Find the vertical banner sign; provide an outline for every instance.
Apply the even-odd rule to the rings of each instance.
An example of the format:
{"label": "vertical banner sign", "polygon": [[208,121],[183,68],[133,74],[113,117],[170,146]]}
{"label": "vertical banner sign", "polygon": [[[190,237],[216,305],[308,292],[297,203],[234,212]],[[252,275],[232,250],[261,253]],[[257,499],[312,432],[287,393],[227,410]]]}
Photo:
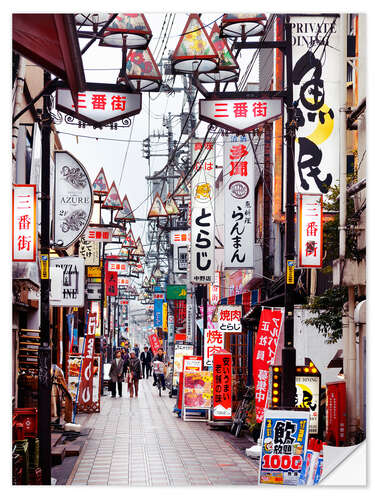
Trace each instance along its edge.
{"label": "vertical banner sign", "polygon": [[168,332],[168,302],[164,302],[162,308],[163,306],[162,317],[162,328],[163,332]]}
{"label": "vertical banner sign", "polygon": [[238,305],[219,305],[218,308],[218,330],[221,332],[237,333],[242,332],[241,317],[242,319],[242,306]]}
{"label": "vertical banner sign", "polygon": [[254,254],[253,250],[255,241],[254,210],[254,177],[253,152],[250,142],[243,136],[231,135],[224,140],[224,156],[223,165],[224,187],[224,267],[228,269],[246,269],[254,267]]}
{"label": "vertical banner sign", "polygon": [[36,230],[36,185],[13,185],[12,216],[13,220],[12,229],[12,258],[13,262],[34,262],[36,259],[36,247],[37,243]]}
{"label": "vertical banner sign", "polygon": [[309,413],[301,411],[273,410],[266,410],[264,417],[264,422],[262,428],[262,444],[259,468],[259,473],[258,484],[297,485],[300,475],[306,449],[309,429]]}
{"label": "vertical banner sign", "polygon": [[224,351],[219,353],[215,353],[213,356],[213,420],[231,420],[232,416],[232,356],[230,352]]}
{"label": "vertical banner sign", "polygon": [[332,443],[336,446],[344,445],[346,438],[346,385],[345,381],[340,381],[338,382],[330,382],[326,384],[327,414],[327,423],[326,427],[327,429],[326,438],[328,444]]}
{"label": "vertical banner sign", "polygon": [[177,274],[187,273],[188,263],[188,251],[190,244],[191,235],[190,231],[184,231],[172,231],[170,236],[173,249],[173,272]]}
{"label": "vertical banner sign", "polygon": [[225,334],[216,329],[204,329],[204,362],[205,366],[209,367],[213,366],[213,355],[217,352],[221,351],[224,347],[225,343]]}
{"label": "vertical banner sign", "polygon": [[310,411],[310,415],[309,430],[310,434],[318,434],[319,430],[319,412],[320,390],[320,377],[316,375],[297,375],[295,381],[296,379],[297,402],[296,407],[305,409]]}
{"label": "vertical banner sign", "polygon": [[96,313],[88,313],[87,328],[81,371],[81,379],[79,389],[78,403],[83,405],[92,404],[93,380],[93,368],[94,346],[95,340],[96,318]]}
{"label": "vertical banner sign", "polygon": [[214,282],[215,260],[215,219],[214,215],[215,181],[215,151],[213,143],[203,143],[203,139],[192,139],[192,159],[194,166],[193,175],[191,183],[191,283],[206,284]]}
{"label": "vertical banner sign", "polygon": [[106,291],[106,295],[109,296],[117,296],[118,292],[118,273],[113,271],[108,271],[107,269],[105,277]]}
{"label": "vertical banner sign", "polygon": [[100,255],[99,242],[85,239],[84,235],[79,242],[79,256],[85,259],[85,266],[100,266]]}
{"label": "vertical banner sign", "polygon": [[297,205],[298,209],[297,213],[298,229],[298,267],[303,268],[322,268],[323,234],[323,196],[312,194],[299,194],[297,198]]}
{"label": "vertical banner sign", "polygon": [[209,301],[210,305],[212,305],[216,306],[219,301],[221,297],[220,292],[220,271],[215,271],[215,279],[214,283],[209,285]]}
{"label": "vertical banner sign", "polygon": [[339,136],[339,88],[346,83],[340,81],[340,67],[342,55],[340,49],[340,17],[333,15],[289,16],[292,27],[293,45],[292,49],[293,71],[293,100],[298,102],[297,115],[299,126],[296,132],[297,137],[295,154],[296,162],[296,192],[303,193],[318,193],[326,195],[330,187],[336,185],[339,178],[339,155],[340,151]]}
{"label": "vertical banner sign", "polygon": [[168,317],[168,343],[171,345],[175,344],[174,343],[174,316],[173,314],[169,314]]}
{"label": "vertical banner sign", "polygon": [[157,351],[160,347],[160,342],[157,334],[156,333],[152,333],[154,334],[148,335],[149,342],[152,352],[154,356],[156,355]]}
{"label": "vertical banner sign", "polygon": [[266,406],[269,382],[269,367],[273,364],[276,353],[279,338],[283,320],[283,309],[275,310],[263,308],[260,318],[253,358],[253,374],[255,390],[255,400],[256,418],[257,422],[262,422],[264,415],[264,410]]}
{"label": "vertical banner sign", "polygon": [[163,326],[163,312],[164,294],[162,293],[155,293],[153,294],[154,302],[154,327],[157,328],[162,328]]}

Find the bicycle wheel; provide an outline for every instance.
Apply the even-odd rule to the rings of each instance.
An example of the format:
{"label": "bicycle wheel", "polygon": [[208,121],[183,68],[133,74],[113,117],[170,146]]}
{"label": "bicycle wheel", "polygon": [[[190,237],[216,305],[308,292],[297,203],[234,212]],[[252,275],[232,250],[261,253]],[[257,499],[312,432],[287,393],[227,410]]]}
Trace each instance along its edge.
{"label": "bicycle wheel", "polygon": [[235,436],[237,439],[240,435],[242,429],[242,425],[243,425],[242,421],[238,423],[237,426],[235,433]]}
{"label": "bicycle wheel", "polygon": [[161,397],[161,385],[160,376],[158,376],[158,383],[159,397]]}
{"label": "bicycle wheel", "polygon": [[236,430],[237,424],[238,423],[234,420],[233,422],[230,430],[231,434],[233,434],[234,435]]}

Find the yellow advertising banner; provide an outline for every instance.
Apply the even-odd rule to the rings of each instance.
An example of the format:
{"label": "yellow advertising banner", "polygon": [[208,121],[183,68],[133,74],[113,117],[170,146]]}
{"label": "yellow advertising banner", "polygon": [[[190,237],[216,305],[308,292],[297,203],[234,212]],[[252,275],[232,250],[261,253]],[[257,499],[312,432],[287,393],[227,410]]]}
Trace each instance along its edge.
{"label": "yellow advertising banner", "polygon": [[164,302],[163,304],[162,317],[162,328],[163,332],[168,332],[168,302]]}
{"label": "yellow advertising banner", "polygon": [[87,266],[87,277],[96,278],[100,278],[101,276],[101,267],[97,266]]}

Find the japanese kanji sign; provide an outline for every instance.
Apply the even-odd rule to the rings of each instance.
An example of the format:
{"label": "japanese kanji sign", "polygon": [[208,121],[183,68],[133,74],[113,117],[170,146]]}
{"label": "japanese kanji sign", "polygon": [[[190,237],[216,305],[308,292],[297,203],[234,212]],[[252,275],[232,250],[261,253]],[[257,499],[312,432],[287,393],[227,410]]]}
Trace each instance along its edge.
{"label": "japanese kanji sign", "polygon": [[218,330],[225,333],[228,332],[232,334],[241,332],[242,330],[241,320],[242,316],[242,305],[219,305],[218,308]]}
{"label": "japanese kanji sign", "polygon": [[231,135],[224,140],[224,158],[223,162],[224,188],[224,268],[233,269],[239,268],[246,269],[254,267],[254,240],[255,236],[254,219],[254,183],[253,152],[250,142],[243,136]]}
{"label": "japanese kanji sign", "polygon": [[260,318],[253,358],[253,374],[255,390],[255,396],[256,418],[257,422],[262,422],[267,399],[269,380],[269,367],[273,364],[275,357],[279,338],[283,320],[283,309],[275,310],[263,308]]}
{"label": "japanese kanji sign", "polygon": [[298,243],[298,267],[303,268],[322,268],[323,248],[323,196],[319,194],[298,194],[297,199]]}
{"label": "japanese kanji sign", "polygon": [[102,228],[91,227],[86,231],[85,235],[85,239],[90,241],[103,242],[111,242],[112,240],[113,229],[111,228],[102,229]]}
{"label": "japanese kanji sign", "polygon": [[157,351],[160,347],[160,342],[157,334],[156,333],[152,333],[154,334],[148,335],[149,342],[152,352],[154,356],[156,355]]}
{"label": "japanese kanji sign", "polygon": [[84,258],[86,266],[99,266],[100,261],[99,248],[99,242],[95,241],[91,241],[83,236],[79,242],[79,256]]}
{"label": "japanese kanji sign", "polygon": [[214,283],[209,285],[209,304],[211,305],[215,305],[219,302],[220,298],[220,271],[215,271],[215,281]]}
{"label": "japanese kanji sign", "polygon": [[116,85],[88,83],[86,86],[86,91],[78,93],[78,109],[76,112],[73,102],[70,89],[66,88],[57,88],[56,109],[74,117],[79,120],[92,125],[99,126],[103,126],[139,113],[142,106],[140,93],[130,93],[119,91]]}
{"label": "japanese kanji sign", "polygon": [[93,195],[91,182],[85,169],[79,161],[67,151],[55,151],[55,188],[54,205],[53,228],[53,234],[55,245],[61,248],[67,248],[80,238],[85,231],[90,221],[92,212],[93,200]]}
{"label": "japanese kanji sign", "polygon": [[259,470],[259,476],[258,480],[259,484],[297,485],[300,475],[306,449],[309,429],[309,413],[302,411],[272,410],[266,410],[262,430],[262,443]]}
{"label": "japanese kanji sign", "polygon": [[87,324],[87,329],[85,337],[85,343],[81,368],[81,379],[79,385],[79,389],[78,402],[83,405],[89,405],[92,403],[93,395],[93,380],[94,368],[93,363],[95,351],[94,347],[96,323],[97,320],[96,313],[88,313]]}
{"label": "japanese kanji sign", "polygon": [[204,334],[204,364],[209,367],[213,365],[213,354],[220,351],[220,350],[224,349],[225,341],[225,334],[217,329],[205,329]]}
{"label": "japanese kanji sign", "polygon": [[162,328],[163,324],[163,310],[164,294],[162,293],[154,293],[154,327]]}
{"label": "japanese kanji sign", "polygon": [[36,260],[36,208],[36,185],[13,185],[13,204],[12,247],[12,260],[15,262],[32,262]]}
{"label": "japanese kanji sign", "polygon": [[117,296],[118,292],[118,276],[117,272],[107,270],[105,274],[106,295],[109,296]]}
{"label": "japanese kanji sign", "polygon": [[199,101],[199,118],[204,121],[217,125],[220,127],[238,134],[243,134],[253,129],[258,127],[266,122],[270,122],[278,118],[282,113],[282,98],[271,99],[207,99]]}
{"label": "japanese kanji sign", "polygon": [[296,376],[296,384],[297,400],[296,407],[305,409],[310,412],[310,421],[309,430],[310,434],[317,434],[319,430],[319,412],[320,390],[320,379],[319,375],[313,375],[300,375]]}
{"label": "japanese kanji sign", "polygon": [[107,261],[108,271],[114,271],[120,274],[127,274],[129,270],[129,266],[127,262],[121,262],[111,261]]}
{"label": "japanese kanji sign", "polygon": [[[206,284],[214,282],[215,260],[215,219],[214,214],[215,204],[215,153],[214,144],[210,143],[203,144],[203,139],[192,139],[192,159],[194,167],[194,173],[191,182],[191,282],[194,283]],[[200,152],[201,152],[198,162],[197,157]]]}
{"label": "japanese kanji sign", "polygon": [[232,414],[232,354],[224,350],[221,352],[213,354],[213,420],[224,420],[228,419],[231,420]]}
{"label": "japanese kanji sign", "polygon": [[184,231],[172,231],[170,236],[173,247],[173,272],[178,274],[187,273],[188,263],[188,249],[190,246],[191,235],[190,231]]}

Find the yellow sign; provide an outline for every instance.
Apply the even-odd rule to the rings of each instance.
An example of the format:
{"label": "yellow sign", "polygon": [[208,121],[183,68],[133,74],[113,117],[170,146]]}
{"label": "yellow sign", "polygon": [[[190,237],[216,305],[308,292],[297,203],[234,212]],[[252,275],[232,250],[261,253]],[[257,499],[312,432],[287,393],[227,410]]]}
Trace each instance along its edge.
{"label": "yellow sign", "polygon": [[41,279],[49,279],[49,258],[48,254],[42,254],[40,257],[41,275]]}
{"label": "yellow sign", "polygon": [[164,302],[163,304],[162,319],[162,329],[164,332],[168,332],[168,302]]}
{"label": "yellow sign", "polygon": [[294,284],[295,280],[294,279],[295,261],[296,260],[287,260],[287,284]]}
{"label": "yellow sign", "polygon": [[101,276],[101,268],[98,266],[88,266],[87,269],[87,277],[96,278],[100,278]]}

